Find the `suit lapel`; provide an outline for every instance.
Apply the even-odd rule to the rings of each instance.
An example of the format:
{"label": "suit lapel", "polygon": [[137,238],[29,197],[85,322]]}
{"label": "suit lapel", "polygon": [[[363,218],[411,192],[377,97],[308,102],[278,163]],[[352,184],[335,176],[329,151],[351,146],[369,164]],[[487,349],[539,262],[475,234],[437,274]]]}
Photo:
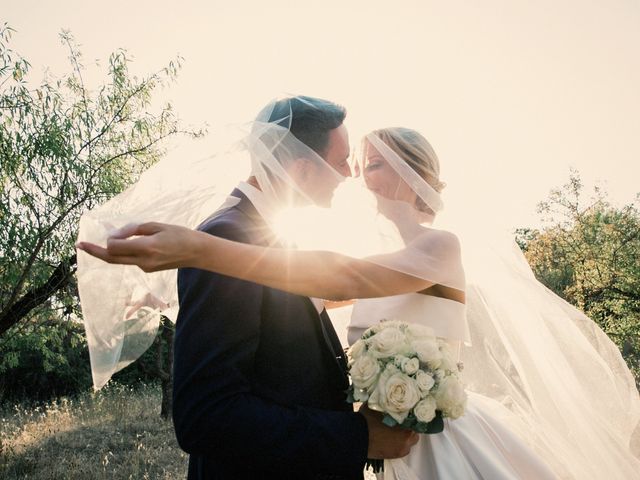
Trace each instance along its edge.
{"label": "suit lapel", "polygon": [[332,355],[332,362],[337,368],[340,373],[342,386],[345,390],[348,386],[348,372],[346,356],[326,309],[320,313],[320,323],[324,339]]}
{"label": "suit lapel", "polygon": [[262,225],[264,228],[268,228],[265,220],[258,212],[256,208],[253,204],[243,192],[237,188],[231,192],[231,196],[238,198],[240,201],[235,207],[241,211],[247,216],[255,223]]}
{"label": "suit lapel", "polygon": [[[336,369],[340,376],[342,388],[346,389],[348,385],[347,373],[347,366],[344,352],[326,310],[323,310],[319,315],[315,306],[309,297],[304,296],[300,296],[306,304],[307,308],[312,312],[319,328],[320,335],[327,349],[328,356],[332,367]],[[240,199],[240,202],[233,208],[237,208],[250,218],[256,226],[258,235],[251,235],[256,244],[280,248],[284,247],[269,227],[264,218],[260,215],[255,207],[242,191],[235,188],[231,195]]]}

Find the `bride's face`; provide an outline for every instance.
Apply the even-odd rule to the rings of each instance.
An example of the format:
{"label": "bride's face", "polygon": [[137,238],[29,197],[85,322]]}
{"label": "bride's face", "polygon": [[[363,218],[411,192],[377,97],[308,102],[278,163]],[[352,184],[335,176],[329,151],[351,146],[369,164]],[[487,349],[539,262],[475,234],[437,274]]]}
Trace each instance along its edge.
{"label": "bride's face", "polygon": [[375,193],[389,199],[404,201],[414,205],[417,197],[415,193],[408,185],[389,164],[385,159],[370,143],[366,142],[365,146],[366,150],[364,162],[364,170],[363,174],[367,187]]}

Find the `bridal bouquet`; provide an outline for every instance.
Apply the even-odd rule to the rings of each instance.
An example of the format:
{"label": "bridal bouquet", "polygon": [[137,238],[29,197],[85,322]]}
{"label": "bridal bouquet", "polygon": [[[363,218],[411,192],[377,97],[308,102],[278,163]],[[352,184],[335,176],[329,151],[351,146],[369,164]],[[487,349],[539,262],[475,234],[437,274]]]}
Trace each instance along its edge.
{"label": "bridal bouquet", "polygon": [[435,337],[433,330],[428,327],[396,321],[384,321],[365,331],[363,335],[349,350],[349,371],[352,381],[349,391],[349,402],[367,402],[369,408],[384,413],[383,422],[389,426],[399,426],[421,433],[438,433],[444,429],[443,417],[457,418],[465,414],[466,394],[459,378],[461,364],[456,363],[447,343]]}

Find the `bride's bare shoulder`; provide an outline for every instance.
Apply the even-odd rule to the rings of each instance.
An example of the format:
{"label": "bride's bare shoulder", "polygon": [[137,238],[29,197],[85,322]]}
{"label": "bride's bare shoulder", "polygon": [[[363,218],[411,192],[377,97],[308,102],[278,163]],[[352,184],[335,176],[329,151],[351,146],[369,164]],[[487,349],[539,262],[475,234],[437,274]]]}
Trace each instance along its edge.
{"label": "bride's bare shoulder", "polygon": [[423,233],[417,237],[412,243],[419,249],[431,252],[431,253],[448,257],[454,256],[459,257],[461,253],[460,241],[458,237],[455,233],[445,230],[430,228],[425,228]]}

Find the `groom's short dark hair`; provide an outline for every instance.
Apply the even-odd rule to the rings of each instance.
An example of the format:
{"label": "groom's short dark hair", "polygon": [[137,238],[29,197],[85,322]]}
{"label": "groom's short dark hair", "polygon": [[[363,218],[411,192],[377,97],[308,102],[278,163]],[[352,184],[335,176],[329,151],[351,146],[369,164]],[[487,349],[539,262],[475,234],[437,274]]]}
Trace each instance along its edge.
{"label": "groom's short dark hair", "polygon": [[322,156],[325,152],[329,142],[329,131],[339,127],[343,122],[346,116],[346,109],[342,106],[327,100],[306,96],[297,96],[279,100],[275,102],[273,109],[268,119],[269,122],[273,122],[289,128],[290,132],[300,141]]}

